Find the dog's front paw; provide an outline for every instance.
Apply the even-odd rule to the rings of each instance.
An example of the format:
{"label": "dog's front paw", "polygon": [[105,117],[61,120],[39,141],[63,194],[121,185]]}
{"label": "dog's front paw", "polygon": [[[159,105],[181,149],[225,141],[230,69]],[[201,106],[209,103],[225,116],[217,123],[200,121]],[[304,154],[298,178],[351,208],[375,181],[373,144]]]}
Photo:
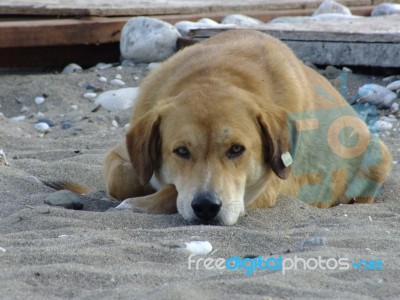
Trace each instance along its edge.
{"label": "dog's front paw", "polygon": [[172,214],[177,212],[176,202],[177,198],[177,192],[175,186],[169,185],[164,187],[159,191],[153,194],[141,197],[130,198],[125,200],[115,208],[117,209],[126,210],[130,210],[137,213],[160,214]]}
{"label": "dog's front paw", "polygon": [[150,207],[146,207],[146,205],[140,201],[139,202],[140,198],[130,198],[123,201],[117,206],[114,208],[121,210],[130,210],[136,213],[152,213],[148,211]]}

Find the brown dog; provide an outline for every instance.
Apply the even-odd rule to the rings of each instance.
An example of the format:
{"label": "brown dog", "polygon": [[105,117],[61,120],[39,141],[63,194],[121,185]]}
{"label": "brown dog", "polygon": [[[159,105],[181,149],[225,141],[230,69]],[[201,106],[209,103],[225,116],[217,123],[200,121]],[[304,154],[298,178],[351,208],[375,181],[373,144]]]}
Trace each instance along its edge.
{"label": "brown dog", "polygon": [[232,225],[244,214],[246,207],[272,207],[278,195],[293,196],[318,207],[327,207],[352,201],[364,203],[371,203],[390,172],[391,156],[385,145],[369,132],[367,126],[328,81],[298,60],[291,50],[278,40],[260,32],[239,30],[225,32],[179,52],[149,74],[142,84],[125,140],[111,150],[105,161],[104,174],[109,196],[123,201],[118,207],[153,213],[173,213],[177,211],[187,220]]}

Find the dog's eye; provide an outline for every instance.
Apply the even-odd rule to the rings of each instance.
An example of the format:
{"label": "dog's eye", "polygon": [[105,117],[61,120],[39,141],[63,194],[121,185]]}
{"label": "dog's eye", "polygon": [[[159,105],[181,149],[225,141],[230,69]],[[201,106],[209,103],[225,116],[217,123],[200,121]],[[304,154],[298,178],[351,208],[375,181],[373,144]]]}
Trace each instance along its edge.
{"label": "dog's eye", "polygon": [[173,152],[173,153],[182,158],[188,159],[189,157],[190,159],[190,151],[185,147],[180,147],[176,148]]}
{"label": "dog's eye", "polygon": [[245,151],[245,147],[241,145],[236,144],[232,146],[231,147],[227,152],[226,154],[228,158],[234,158],[240,156]]}

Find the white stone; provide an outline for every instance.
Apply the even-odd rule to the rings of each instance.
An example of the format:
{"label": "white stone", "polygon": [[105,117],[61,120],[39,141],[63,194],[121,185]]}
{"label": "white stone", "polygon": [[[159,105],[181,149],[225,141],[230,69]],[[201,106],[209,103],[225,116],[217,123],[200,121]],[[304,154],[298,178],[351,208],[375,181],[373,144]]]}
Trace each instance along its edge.
{"label": "white stone", "polygon": [[399,109],[399,104],[396,102],[395,102],[391,105],[390,110],[392,112],[397,112]]}
{"label": "white stone", "polygon": [[45,98],[43,96],[39,96],[34,99],[34,100],[37,105],[40,105],[44,103],[45,102]]}
{"label": "white stone", "polygon": [[366,102],[373,104],[381,108],[390,108],[392,104],[393,104],[397,97],[396,93],[395,93],[383,86],[375,84],[366,84],[359,88],[358,92],[359,102],[363,103]]}
{"label": "white stone", "polygon": [[146,63],[163,60],[175,53],[177,40],[181,35],[175,27],[168,23],[157,19],[146,17],[133,17],[124,26],[121,33],[120,50],[123,58],[132,60],[135,62],[144,62]]}
{"label": "white stone", "polygon": [[349,15],[334,13],[327,13],[325,14],[320,14],[312,17],[310,18],[314,21],[337,21],[353,19],[359,19],[364,17],[358,16]]}
{"label": "white stone", "polygon": [[49,125],[47,123],[43,122],[39,122],[34,125],[34,128],[39,132],[44,133],[49,131],[50,129]]}
{"label": "white stone", "polygon": [[82,67],[74,63],[72,63],[68,65],[63,69],[62,74],[66,74],[79,73],[83,71]]}
{"label": "white stone", "polygon": [[400,80],[398,80],[393,82],[392,82],[386,86],[386,88],[393,91],[398,91],[396,90],[400,89]]}
{"label": "white stone", "polygon": [[378,16],[396,14],[400,14],[400,4],[388,3],[381,3],[374,8],[371,13],[371,16]]}
{"label": "white stone", "polygon": [[211,19],[207,18],[203,18],[196,22],[188,21],[180,21],[178,22],[174,25],[177,29],[182,35],[187,35],[191,30],[196,29],[206,28],[213,27],[219,27],[221,24]]}
{"label": "white stone", "polygon": [[319,15],[322,14],[332,13],[348,15],[352,15],[350,9],[343,5],[332,0],[324,0],[321,4],[313,14],[313,16]]}
{"label": "white stone", "polygon": [[374,125],[373,129],[375,129],[377,131],[383,131],[392,129],[393,125],[389,122],[381,120],[378,120]]}
{"label": "white stone", "polygon": [[106,83],[108,81],[106,77],[104,76],[98,76],[98,81],[104,83]]}
{"label": "white stone", "polygon": [[116,120],[112,120],[112,126],[115,126],[113,127],[118,128],[119,126],[117,121]]}
{"label": "white stone", "polygon": [[20,115],[21,116],[16,116],[9,119],[12,121],[16,121],[14,122],[22,121],[26,119],[26,116]]}
{"label": "white stone", "polygon": [[116,74],[115,77],[115,79],[122,79],[122,75],[120,74]]}
{"label": "white stone", "polygon": [[88,92],[84,94],[83,93],[83,97],[87,99],[94,99],[97,95],[97,94],[92,92]]}
{"label": "white stone", "polygon": [[111,85],[118,86],[125,86],[125,82],[119,79],[114,79],[110,81]]}
{"label": "white stone", "polygon": [[110,63],[101,63],[103,62],[96,64],[95,69],[99,70],[103,71],[101,70],[106,70],[111,68],[114,66]]}
{"label": "white stone", "polygon": [[96,99],[95,104],[100,105],[106,109],[110,111],[115,111],[124,110],[129,108],[133,106],[137,97],[139,92],[139,88],[135,87],[136,88],[125,88],[116,90],[108,91],[101,93]]}
{"label": "white stone", "polygon": [[23,106],[20,111],[21,113],[25,113],[29,111],[29,108],[27,106]]}
{"label": "white stone", "polygon": [[78,108],[78,106],[76,105],[72,105],[70,106],[71,110],[76,111]]}
{"label": "white stone", "polygon": [[147,67],[147,69],[151,71],[159,67],[160,63],[150,63]]}
{"label": "white stone", "polygon": [[223,19],[221,22],[221,24],[231,24],[239,26],[243,26],[247,27],[256,26],[263,24],[263,22],[257,19],[243,15],[237,14],[232,14],[234,15],[229,15],[223,18]]}
{"label": "white stone", "polygon": [[205,255],[209,254],[212,250],[212,246],[210,242],[206,241],[192,241],[190,242],[186,242],[186,250],[195,255]]}

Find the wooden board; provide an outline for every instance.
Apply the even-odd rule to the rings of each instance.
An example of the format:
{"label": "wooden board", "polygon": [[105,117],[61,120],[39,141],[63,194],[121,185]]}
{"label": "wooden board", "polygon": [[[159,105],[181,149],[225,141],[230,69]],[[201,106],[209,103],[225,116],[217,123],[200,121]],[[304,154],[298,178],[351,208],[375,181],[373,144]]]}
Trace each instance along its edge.
{"label": "wooden board", "polygon": [[[2,0],[0,4],[0,15],[41,15],[64,16],[122,16],[145,15],[197,14],[202,13],[214,13],[218,12],[241,13],[248,11],[273,10],[316,9],[323,0],[228,0],[146,0],[76,0],[72,1],[68,0]],[[359,6],[369,6],[384,1],[378,0],[342,0],[341,3],[350,7]],[[397,2],[395,0],[385,2]]]}
{"label": "wooden board", "polygon": [[[254,28],[278,38],[288,44],[301,59],[320,65],[338,65],[357,66],[390,67],[396,68],[400,67],[400,15],[391,15],[393,16],[363,18],[349,21],[331,22],[289,23],[280,23],[268,24]],[[214,35],[226,29],[216,28],[210,28],[208,29],[200,29],[191,31],[191,41],[199,41]]]}

